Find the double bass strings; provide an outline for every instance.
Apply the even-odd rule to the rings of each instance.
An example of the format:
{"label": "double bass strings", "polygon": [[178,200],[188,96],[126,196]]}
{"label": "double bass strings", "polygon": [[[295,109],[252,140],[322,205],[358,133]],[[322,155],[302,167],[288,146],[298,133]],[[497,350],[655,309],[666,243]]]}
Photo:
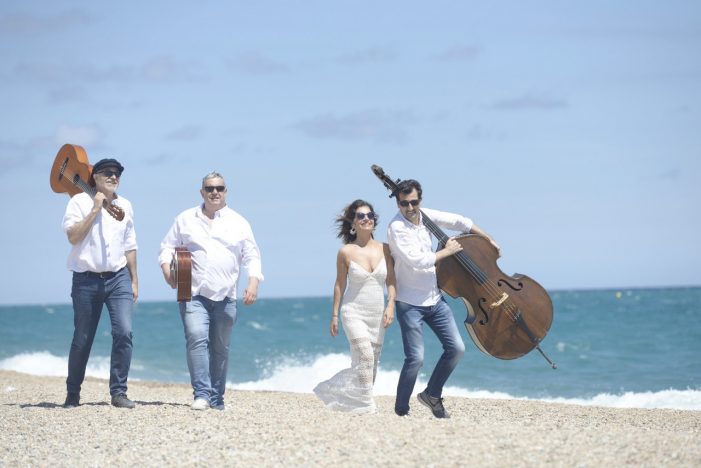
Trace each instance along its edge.
{"label": "double bass strings", "polygon": [[[489,280],[487,276],[472,259],[468,257],[462,250],[455,255],[456,259],[461,266],[469,272],[478,283],[484,285],[485,290],[495,298],[495,303],[502,294],[496,284]],[[421,209],[422,221],[444,246],[449,238]],[[508,299],[504,305],[503,310],[514,323],[517,319],[515,312],[516,308]]]}

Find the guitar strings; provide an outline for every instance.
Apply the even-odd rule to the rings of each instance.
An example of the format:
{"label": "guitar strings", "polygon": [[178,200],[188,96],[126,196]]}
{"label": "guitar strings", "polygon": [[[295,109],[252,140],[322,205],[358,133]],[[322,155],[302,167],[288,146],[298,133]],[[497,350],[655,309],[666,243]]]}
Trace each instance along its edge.
{"label": "guitar strings", "polygon": [[69,171],[64,171],[64,177],[68,176],[67,177],[70,182],[79,187],[79,188],[93,197],[96,195],[96,189],[90,186],[85,182],[82,179],[79,174]]}

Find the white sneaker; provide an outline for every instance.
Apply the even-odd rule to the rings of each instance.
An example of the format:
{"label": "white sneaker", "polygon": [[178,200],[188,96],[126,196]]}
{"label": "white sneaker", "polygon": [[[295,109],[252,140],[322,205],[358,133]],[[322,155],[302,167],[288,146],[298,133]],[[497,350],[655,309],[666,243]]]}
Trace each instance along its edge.
{"label": "white sneaker", "polygon": [[209,403],[206,399],[202,398],[198,398],[196,399],[195,399],[191,406],[192,411],[193,410],[205,410],[209,408]]}

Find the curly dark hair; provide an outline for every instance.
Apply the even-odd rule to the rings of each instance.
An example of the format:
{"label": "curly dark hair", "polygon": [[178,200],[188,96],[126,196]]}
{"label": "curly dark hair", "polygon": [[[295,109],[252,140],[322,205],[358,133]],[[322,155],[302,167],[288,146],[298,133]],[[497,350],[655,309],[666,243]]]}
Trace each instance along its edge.
{"label": "curly dark hair", "polygon": [[351,233],[352,225],[355,218],[355,215],[358,208],[365,206],[369,207],[372,212],[375,212],[375,218],[374,222],[376,227],[378,223],[379,217],[370,203],[361,199],[357,199],[349,205],[345,207],[341,215],[336,218],[337,230],[337,237],[343,240],[345,244],[351,243],[356,239],[357,235]]}

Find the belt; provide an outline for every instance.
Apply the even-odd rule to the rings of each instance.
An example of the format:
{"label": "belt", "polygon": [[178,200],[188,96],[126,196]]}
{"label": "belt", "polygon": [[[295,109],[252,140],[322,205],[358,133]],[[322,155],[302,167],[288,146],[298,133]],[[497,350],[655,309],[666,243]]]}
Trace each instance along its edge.
{"label": "belt", "polygon": [[123,268],[115,272],[110,271],[102,272],[98,272],[86,271],[79,274],[82,274],[87,276],[94,277],[104,279],[108,279],[113,277],[119,273],[124,267]]}

